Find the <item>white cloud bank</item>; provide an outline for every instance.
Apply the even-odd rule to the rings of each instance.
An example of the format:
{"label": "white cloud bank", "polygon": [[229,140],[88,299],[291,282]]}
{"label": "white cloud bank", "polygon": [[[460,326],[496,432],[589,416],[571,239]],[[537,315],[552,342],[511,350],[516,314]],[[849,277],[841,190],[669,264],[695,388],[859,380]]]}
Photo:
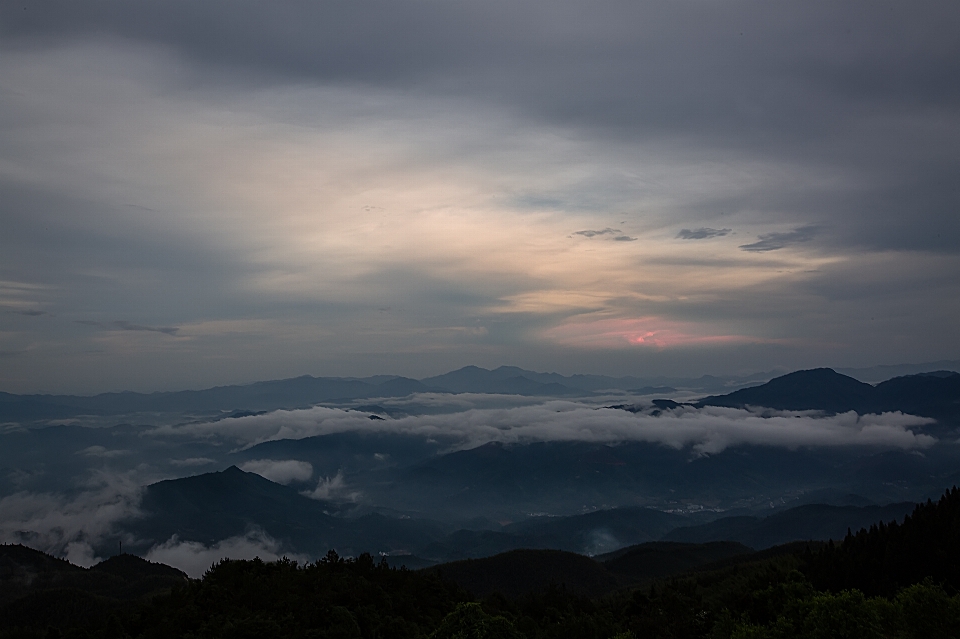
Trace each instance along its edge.
{"label": "white cloud bank", "polygon": [[182,541],[175,535],[165,542],[150,549],[144,559],[161,563],[178,568],[193,578],[199,578],[213,565],[223,559],[248,560],[256,558],[266,561],[274,561],[284,556],[306,564],[308,558],[281,552],[281,544],[261,530],[255,529],[242,536],[237,536],[225,539],[208,546],[200,542],[192,541]]}
{"label": "white cloud bank", "polygon": [[316,488],[312,491],[305,491],[301,493],[305,496],[322,501],[349,501],[354,502],[358,501],[362,494],[358,491],[349,489],[346,484],[342,469],[333,477],[321,477]]}
{"label": "white cloud bank", "polygon": [[295,481],[302,482],[308,481],[313,476],[313,468],[310,463],[296,460],[285,460],[258,459],[245,462],[239,466],[240,470],[255,473],[271,481],[286,485]]}
{"label": "white cloud bank", "polygon": [[851,412],[827,416],[814,413],[785,411],[760,413],[732,408],[683,406],[654,415],[649,412],[633,413],[621,410],[598,408],[567,400],[551,400],[537,405],[487,409],[475,409],[451,415],[427,415],[372,421],[362,413],[322,407],[266,414],[158,430],[158,434],[219,439],[244,447],[271,440],[301,438],[347,431],[399,433],[452,440],[460,448],[467,448],[493,441],[512,443],[543,441],[580,441],[603,442],[638,441],[663,444],[677,449],[689,446],[700,454],[718,453],[729,447],[743,444],[796,447],[876,446],[907,450],[927,448],[936,442],[935,438],[916,430],[935,421],[898,412],[862,415]]}
{"label": "white cloud bank", "polygon": [[77,565],[88,567],[101,561],[95,555],[94,546],[106,537],[116,534],[115,524],[119,521],[137,514],[141,491],[139,483],[129,476],[97,473],[87,482],[82,491],[71,497],[59,494],[19,492],[0,499],[0,543],[20,543],[55,556],[60,556]]}

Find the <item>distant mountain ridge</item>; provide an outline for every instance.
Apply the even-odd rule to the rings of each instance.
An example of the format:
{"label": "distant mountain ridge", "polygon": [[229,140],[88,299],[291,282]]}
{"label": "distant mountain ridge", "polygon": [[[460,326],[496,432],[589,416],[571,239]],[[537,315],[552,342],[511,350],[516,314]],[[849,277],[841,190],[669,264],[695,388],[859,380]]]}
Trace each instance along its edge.
{"label": "distant mountain ridge", "polygon": [[960,372],[940,371],[893,378],[873,386],[827,368],[821,368],[795,372],[775,378],[762,385],[738,390],[725,395],[704,397],[696,406],[721,406],[739,408],[753,406],[784,410],[818,410],[833,413],[855,411],[860,414],[896,411],[941,419],[955,419],[960,417]]}
{"label": "distant mountain ridge", "polygon": [[138,516],[123,522],[123,529],[134,533],[139,543],[135,550],[145,552],[150,546],[168,541],[175,535],[180,540],[212,544],[227,538],[243,536],[253,531],[262,531],[292,552],[321,556],[333,547],[344,554],[405,550],[443,537],[451,532],[451,527],[430,521],[407,518],[390,518],[374,513],[352,518],[334,516],[335,505],[304,496],[292,488],[272,482],[254,473],[244,472],[234,465],[222,471],[159,482],[145,488]]}
{"label": "distant mountain ridge", "polygon": [[836,506],[808,504],[773,513],[767,517],[747,516],[722,517],[701,525],[696,517],[663,512],[648,508],[617,508],[563,517],[534,517],[493,530],[454,530],[452,525],[407,517],[390,517],[375,513],[355,517],[338,513],[333,505],[305,497],[293,489],[232,467],[222,471],[162,482],[146,487],[139,517],[123,523],[122,528],[142,541],[135,552],[146,552],[152,544],[163,543],[175,535],[180,540],[209,544],[258,530],[281,543],[285,550],[319,558],[332,548],[348,556],[366,552],[411,557],[422,563],[486,557],[516,549],[542,549],[598,555],[638,544],[654,542],[681,542],[689,544],[732,542],[757,550],[794,541],[842,539],[849,527],[856,530],[876,522],[900,519],[915,507],[914,502],[875,506]]}
{"label": "distant mountain ridge", "polygon": [[[949,371],[911,375],[888,380],[874,387],[829,369],[799,371],[771,379],[773,372],[727,379],[706,375],[696,378],[641,377],[543,373],[506,365],[491,370],[470,366],[421,380],[389,375],[354,378],[305,376],[196,390],[145,393],[117,392],[86,396],[35,394],[22,395],[0,392],[0,423],[62,419],[84,415],[103,416],[148,413],[175,413],[225,416],[235,411],[250,412],[303,408],[326,402],[333,403],[364,399],[401,397],[424,392],[500,394],[553,397],[588,396],[608,389],[643,394],[674,392],[674,386],[707,392],[733,387],[741,390],[705,398],[700,404],[740,406],[751,404],[800,410],[888,410],[888,406],[903,406],[913,412],[935,401],[938,414],[956,414],[960,409],[943,396],[955,393],[958,385]],[[940,385],[918,382],[916,378],[935,378],[943,380]]]}

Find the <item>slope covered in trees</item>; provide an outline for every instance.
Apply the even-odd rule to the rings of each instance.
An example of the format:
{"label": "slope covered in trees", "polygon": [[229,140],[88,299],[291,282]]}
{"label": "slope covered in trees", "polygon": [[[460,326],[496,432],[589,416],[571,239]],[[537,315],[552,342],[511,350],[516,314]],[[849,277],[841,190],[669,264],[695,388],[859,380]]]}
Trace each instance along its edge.
{"label": "slope covered in trees", "polygon": [[[201,580],[186,580],[168,569],[130,558],[113,559],[87,571],[20,547],[5,547],[0,556],[7,599],[0,609],[0,637],[45,637],[64,633],[73,637],[253,637],[452,638],[456,637],[624,639],[628,637],[698,638],[795,637],[935,638],[960,636],[960,538],[960,491],[954,488],[937,501],[919,505],[902,523],[875,525],[833,545],[799,543],[751,554],[736,546],[688,548],[683,544],[631,549],[599,562],[569,553],[513,552],[487,561],[447,565],[451,577],[464,566],[482,568],[476,593],[444,577],[444,567],[421,571],[398,570],[367,555],[345,560],[332,552],[316,563],[300,566],[290,561],[223,561],[211,568]],[[634,571],[651,552],[660,562],[668,553],[695,564],[694,569],[638,588],[624,588],[595,599],[576,592],[550,572],[558,566],[600,584],[620,563]],[[176,578],[170,591],[121,603],[118,592],[102,586],[112,579],[132,583],[147,578]],[[536,591],[525,591],[522,585],[531,575],[545,577]]]}

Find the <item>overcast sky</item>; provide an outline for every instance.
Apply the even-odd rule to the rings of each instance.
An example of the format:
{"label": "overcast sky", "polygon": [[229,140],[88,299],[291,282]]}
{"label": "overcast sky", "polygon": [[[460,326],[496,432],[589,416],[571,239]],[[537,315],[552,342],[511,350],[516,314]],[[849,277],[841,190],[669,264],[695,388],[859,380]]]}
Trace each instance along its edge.
{"label": "overcast sky", "polygon": [[960,13],[955,2],[513,1],[420,0],[295,2],[4,2],[0,7],[0,390],[73,392],[179,389],[299,375],[435,374],[467,364],[632,375],[734,373],[819,366],[863,366],[960,358]]}

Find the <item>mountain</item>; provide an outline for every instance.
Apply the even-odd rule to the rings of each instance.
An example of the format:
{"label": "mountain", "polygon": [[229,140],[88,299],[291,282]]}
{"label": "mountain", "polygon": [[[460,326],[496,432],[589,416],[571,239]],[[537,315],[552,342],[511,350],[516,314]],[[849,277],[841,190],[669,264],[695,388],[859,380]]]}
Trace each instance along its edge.
{"label": "mountain", "polygon": [[[467,366],[455,371],[421,380],[425,384],[456,393],[488,393],[539,396],[558,396],[583,394],[580,389],[571,388],[555,381],[536,381],[530,378],[528,371],[511,367],[502,367],[492,371],[474,366]],[[552,379],[553,375],[547,375],[547,379]],[[562,376],[556,375],[559,380]]]}
{"label": "mountain", "polygon": [[[808,493],[842,496],[855,493],[875,504],[918,499],[938,493],[958,470],[960,447],[935,446],[918,455],[912,451],[830,447],[790,449],[772,446],[735,446],[712,455],[697,455],[692,451],[643,442],[604,443],[559,441],[522,443],[492,443],[426,458],[414,463],[347,475],[344,479],[351,489],[361,491],[367,501],[441,520],[483,517],[506,523],[526,520],[531,513],[567,516],[594,510],[608,511],[618,507],[650,507],[660,511],[698,513],[705,519],[713,509],[766,509],[798,502]],[[651,538],[623,542],[627,544],[656,539]]]}
{"label": "mountain", "polygon": [[778,377],[762,385],[735,391],[726,395],[705,397],[698,402],[697,406],[720,406],[742,408],[749,406],[758,406],[782,410],[822,410],[836,413],[853,410],[861,412],[864,406],[872,405],[875,394],[875,387],[827,368],[799,371]]}
{"label": "mountain", "polygon": [[337,517],[330,514],[339,510],[336,505],[306,497],[295,490],[232,466],[223,471],[159,482],[146,487],[140,507],[141,515],[122,522],[122,528],[136,536],[139,542],[135,549],[144,552],[152,545],[165,542],[175,535],[181,541],[195,541],[210,545],[228,538],[246,535],[252,531],[262,531],[281,544],[285,550],[317,557],[334,548],[345,554],[356,555],[362,552],[405,552],[450,534],[450,526],[422,519],[386,517],[375,512],[356,517]]}
{"label": "mountain", "polygon": [[0,421],[25,421],[68,418],[83,415],[121,415],[141,413],[217,414],[241,409],[247,411],[266,411],[309,407],[321,402],[380,397],[402,397],[417,392],[436,390],[416,380],[395,376],[370,378],[377,382],[355,379],[303,376],[295,378],[258,382],[252,384],[218,387],[193,391],[157,392],[148,394],[131,392],[105,393],[92,396],[45,395],[17,395],[0,392]]}
{"label": "mountain", "polygon": [[592,555],[644,542],[657,540],[674,528],[688,524],[690,518],[649,508],[634,507],[603,510],[585,514],[565,517],[536,517],[503,527],[506,532],[547,540],[553,544],[547,547],[562,549]]}
{"label": "mountain", "polygon": [[126,554],[111,557],[88,569],[83,568],[25,546],[2,544],[0,548],[0,607],[23,597],[51,591],[79,590],[93,596],[119,600],[129,600],[168,590],[173,586],[184,582],[188,578],[182,571],[165,565],[147,561],[134,555]]}
{"label": "mountain", "polygon": [[776,513],[764,518],[744,516],[722,518],[697,526],[676,528],[662,537],[664,541],[691,543],[704,543],[716,541],[734,541],[758,550],[794,541],[842,539],[849,529],[858,530],[877,522],[901,519],[915,507],[913,501],[882,506],[835,506],[819,504],[807,504]]}
{"label": "mountain", "polygon": [[960,374],[950,371],[917,374],[894,378],[873,386],[826,368],[795,372],[779,377],[759,386],[738,390],[725,395],[704,397],[696,406],[720,406],[740,408],[755,406],[783,410],[818,410],[833,413],[855,411],[861,414],[897,411],[945,420],[960,420]]}
{"label": "mountain", "polygon": [[288,439],[267,441],[231,454],[231,458],[236,460],[269,459],[306,461],[312,465],[316,475],[332,477],[341,471],[348,474],[363,471],[373,471],[398,466],[407,466],[436,457],[447,442],[439,437],[422,437],[386,432],[347,431],[292,440]]}

